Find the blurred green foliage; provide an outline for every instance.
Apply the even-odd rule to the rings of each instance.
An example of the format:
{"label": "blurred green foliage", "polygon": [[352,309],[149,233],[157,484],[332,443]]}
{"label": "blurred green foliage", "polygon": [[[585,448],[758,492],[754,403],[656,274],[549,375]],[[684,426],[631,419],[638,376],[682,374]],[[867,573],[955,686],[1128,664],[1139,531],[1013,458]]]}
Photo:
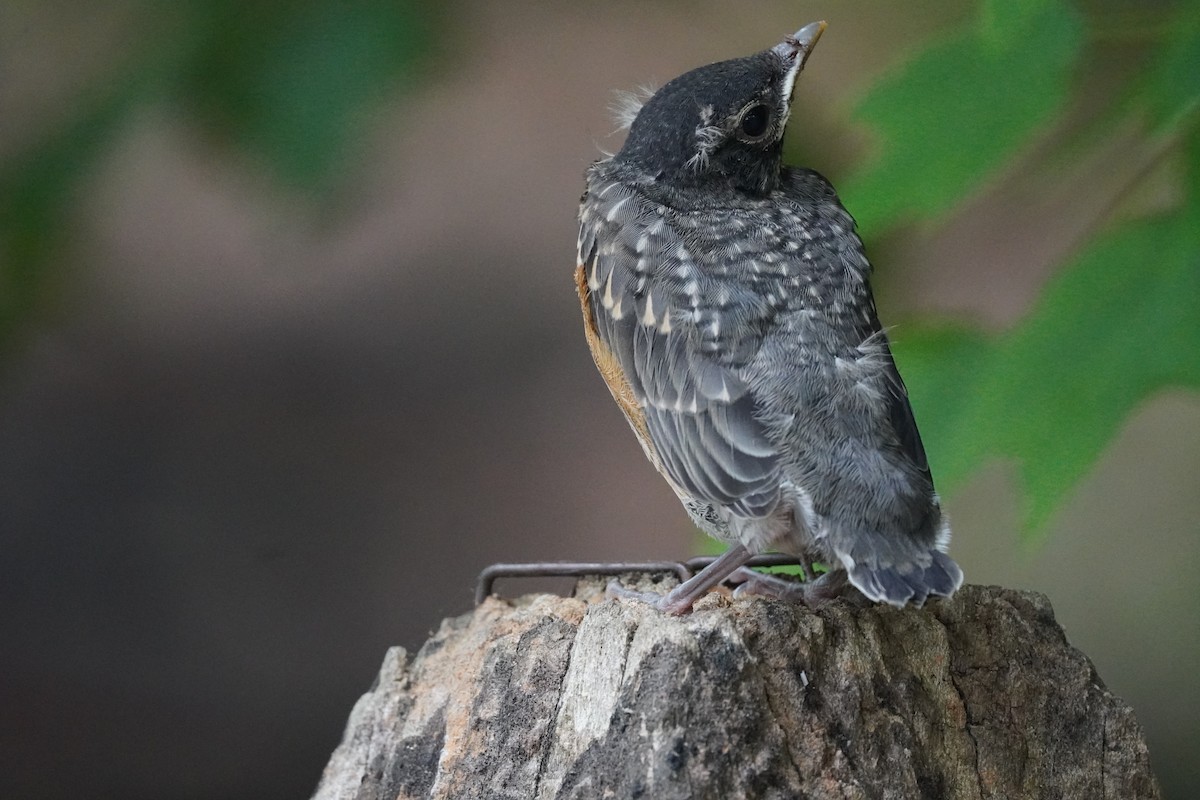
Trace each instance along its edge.
{"label": "blurred green foliage", "polygon": [[1065,104],[1081,49],[1083,26],[1078,14],[1064,3],[1042,0],[991,0],[985,4],[974,27],[928,45],[917,56],[876,83],[862,101],[855,115],[875,132],[881,151],[872,169],[858,175],[841,189],[862,229],[868,231],[908,218],[927,218],[946,211],[999,166]]}
{"label": "blurred green foliage", "polygon": [[381,96],[404,86],[433,46],[440,6],[412,0],[183,0],[166,4],[146,0],[136,10],[140,36],[113,73],[100,75],[77,98],[75,115],[61,129],[0,168],[0,342],[6,342],[15,324],[33,308],[49,280],[47,267],[61,237],[72,190],[135,110],[153,104],[172,103],[218,140],[225,140],[261,158],[287,184],[315,192],[330,186],[362,130],[360,123]]}
{"label": "blurred green foliage", "polygon": [[[1137,184],[1160,180],[1166,164],[1177,201],[1169,211],[1139,216],[1136,208],[1114,208],[1048,284],[1033,309],[1011,329],[995,336],[962,324],[908,327],[895,343],[896,357],[907,380],[939,487],[951,492],[990,457],[1015,460],[1025,495],[1024,530],[1038,533],[1137,404],[1163,387],[1200,388],[1200,64],[1200,7],[1190,3],[1156,13],[1162,27],[1152,31],[1149,65],[1126,97],[1112,97],[1096,128],[1109,131],[1130,120],[1145,132],[1143,152],[1133,152]],[[1078,12],[1059,0],[990,1],[984,4],[974,27],[932,44],[869,91],[856,116],[879,136],[877,159],[842,192],[867,236],[901,221],[936,218],[1005,168],[1020,163],[1021,150],[1065,118],[1081,65],[1086,24]],[[1135,200],[1141,186],[1130,185],[1122,197]]]}
{"label": "blurred green foliage", "polygon": [[193,53],[178,78],[179,99],[191,108],[201,122],[264,155],[284,179],[306,187],[319,189],[362,128],[353,124],[378,96],[414,67],[429,48],[434,30],[426,4],[393,0],[355,0],[351,2],[245,2],[241,0],[202,0],[190,4]]}

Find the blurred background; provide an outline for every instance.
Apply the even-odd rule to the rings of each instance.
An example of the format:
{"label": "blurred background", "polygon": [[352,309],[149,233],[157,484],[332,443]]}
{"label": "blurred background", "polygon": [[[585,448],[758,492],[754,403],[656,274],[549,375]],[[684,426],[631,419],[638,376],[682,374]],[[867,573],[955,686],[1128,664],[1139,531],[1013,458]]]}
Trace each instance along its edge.
{"label": "blurred background", "polygon": [[288,798],[307,796],[390,644],[415,649],[443,617],[469,611],[475,574],[494,560],[680,558],[703,546],[665,483],[654,474],[589,361],[572,284],[577,207],[585,166],[621,143],[608,109],[615,90],[662,83],[694,65],[760,50],[814,18],[831,24],[800,82],[789,134],[790,159],[829,174],[860,222],[877,270],[876,288],[955,527],[954,553],[971,580],[1046,592],[1068,634],[1143,723],[1166,797],[1191,798],[1200,790],[1200,593],[1194,567],[1200,560],[1200,261],[1195,110],[1200,59],[1196,4],[1101,1],[955,2],[478,2],[192,0],[188,2],[13,0],[0,5],[0,795],[5,797]]}

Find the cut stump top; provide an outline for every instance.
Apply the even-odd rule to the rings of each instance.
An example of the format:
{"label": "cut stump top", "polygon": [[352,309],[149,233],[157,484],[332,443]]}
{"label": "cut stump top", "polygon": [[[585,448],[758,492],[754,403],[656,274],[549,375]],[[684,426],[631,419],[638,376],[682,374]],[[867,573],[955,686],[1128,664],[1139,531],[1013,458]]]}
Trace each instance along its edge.
{"label": "cut stump top", "polygon": [[629,798],[974,798],[1159,798],[1142,733],[1129,707],[1106,690],[1089,659],[1069,645],[1045,596],[995,587],[965,586],[952,599],[906,610],[837,600],[815,610],[774,600],[709,595],[686,617],[669,617],[637,602],[532,595],[510,602],[491,598],[471,613],[446,621],[412,659],[400,647],[389,650],[375,687],[358,702],[315,795],[323,800]]}

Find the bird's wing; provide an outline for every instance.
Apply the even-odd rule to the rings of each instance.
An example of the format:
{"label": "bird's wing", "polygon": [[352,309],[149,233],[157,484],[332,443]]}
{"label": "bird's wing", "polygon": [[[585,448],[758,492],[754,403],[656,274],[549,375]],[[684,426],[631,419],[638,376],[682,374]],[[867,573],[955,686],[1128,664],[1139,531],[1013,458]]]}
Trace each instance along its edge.
{"label": "bird's wing", "polygon": [[759,517],[772,513],[779,499],[778,451],[765,432],[754,395],[739,374],[739,363],[756,347],[747,319],[726,320],[703,286],[706,277],[697,270],[681,241],[660,215],[640,207],[638,198],[615,194],[603,202],[585,203],[581,218],[577,280],[588,340],[597,365],[652,460],[678,491],[700,501],[727,507],[738,516]]}

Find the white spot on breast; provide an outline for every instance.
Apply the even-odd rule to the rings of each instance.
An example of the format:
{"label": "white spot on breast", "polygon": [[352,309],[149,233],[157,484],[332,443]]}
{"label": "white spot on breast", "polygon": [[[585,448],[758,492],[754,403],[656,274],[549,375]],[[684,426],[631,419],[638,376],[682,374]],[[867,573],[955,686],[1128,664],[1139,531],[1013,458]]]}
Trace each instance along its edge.
{"label": "white spot on breast", "polygon": [[598,276],[598,268],[599,256],[593,260],[588,278],[588,286],[590,291],[594,292],[599,288],[600,284]]}
{"label": "white spot on breast", "polygon": [[602,299],[602,304],[605,309],[612,309],[614,302],[612,294],[612,273],[610,270],[605,285],[605,290]]}

